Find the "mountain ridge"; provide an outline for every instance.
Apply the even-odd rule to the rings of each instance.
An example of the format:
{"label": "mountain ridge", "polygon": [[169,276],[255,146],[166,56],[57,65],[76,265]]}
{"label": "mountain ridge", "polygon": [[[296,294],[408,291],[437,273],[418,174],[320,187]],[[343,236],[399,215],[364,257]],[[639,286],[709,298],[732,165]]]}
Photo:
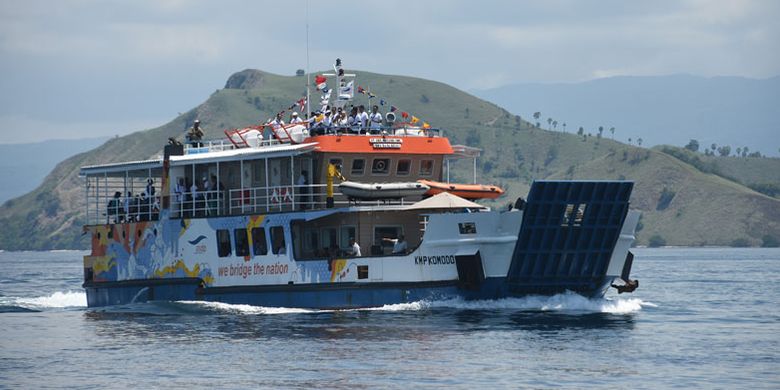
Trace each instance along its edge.
{"label": "mountain ridge", "polygon": [[[489,204],[498,208],[512,203],[517,196],[525,196],[532,180],[548,178],[589,179],[635,179],[636,184],[631,204],[645,213],[638,237],[641,244],[651,243],[651,237],[658,235],[671,245],[729,245],[733,244],[762,245],[764,237],[780,237],[780,201],[760,194],[738,183],[703,172],[686,162],[662,152],[624,144],[597,136],[567,134],[540,129],[495,104],[477,98],[444,83],[402,76],[360,72],[357,84],[371,88],[392,104],[444,129],[453,144],[462,143],[483,148],[483,155],[479,162],[479,181],[502,185],[508,195]],[[0,206],[0,223],[7,228],[0,231],[0,248],[9,250],[85,248],[87,243],[80,233],[83,222],[83,184],[78,176],[79,166],[150,158],[158,155],[169,137],[181,138],[195,119],[200,119],[209,139],[221,136],[220,130],[262,122],[299,99],[305,91],[305,77],[285,76],[249,69],[232,74],[225,85],[245,87],[241,89],[225,88],[214,92],[202,103],[159,127],[111,139],[98,148],[72,156],[58,164],[39,187],[9,204]],[[723,200],[723,192],[736,203],[733,226],[708,233],[700,227],[711,225],[699,205]],[[470,167],[453,164],[452,181],[470,182]],[[663,210],[657,210],[664,189],[675,194]],[[364,96],[358,95],[356,104],[367,104]],[[668,229],[669,223],[674,223],[686,229]],[[704,194],[696,188],[708,188]]]}

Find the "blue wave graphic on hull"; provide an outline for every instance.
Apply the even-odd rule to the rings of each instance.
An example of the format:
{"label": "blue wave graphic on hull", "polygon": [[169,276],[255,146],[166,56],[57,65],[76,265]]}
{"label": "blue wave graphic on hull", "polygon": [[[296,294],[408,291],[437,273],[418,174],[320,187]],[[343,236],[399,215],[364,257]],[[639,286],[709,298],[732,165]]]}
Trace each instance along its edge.
{"label": "blue wave graphic on hull", "polygon": [[206,236],[202,235],[201,235],[195,239],[191,241],[188,241],[188,243],[192,245],[196,245],[202,241],[203,240],[207,238]]}

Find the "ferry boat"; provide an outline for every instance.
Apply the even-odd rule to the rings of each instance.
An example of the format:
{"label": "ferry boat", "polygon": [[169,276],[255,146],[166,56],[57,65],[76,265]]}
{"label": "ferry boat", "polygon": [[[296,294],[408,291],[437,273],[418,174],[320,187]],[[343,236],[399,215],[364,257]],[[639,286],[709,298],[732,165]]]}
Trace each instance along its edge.
{"label": "ferry boat", "polygon": [[[334,131],[310,133],[304,124],[281,126],[262,126],[226,131],[226,138],[193,145],[169,144],[157,159],[81,167],[81,175],[85,184],[87,223],[83,231],[91,238],[91,252],[84,257],[84,285],[90,307],[155,301],[199,300],[262,306],[337,309],[371,307],[430,299],[495,299],[533,294],[554,294],[570,291],[589,297],[601,297],[616,280],[626,290],[633,258],[629,251],[640,213],[629,209],[632,181],[534,181],[527,196],[508,210],[493,209],[444,191],[430,197],[424,184],[415,186],[416,191],[393,191],[386,197],[371,186],[405,188],[419,180],[448,183],[450,160],[479,158],[479,149],[451,144],[442,131],[404,125],[404,132],[389,126],[376,135]],[[338,189],[363,189],[345,195]]]}

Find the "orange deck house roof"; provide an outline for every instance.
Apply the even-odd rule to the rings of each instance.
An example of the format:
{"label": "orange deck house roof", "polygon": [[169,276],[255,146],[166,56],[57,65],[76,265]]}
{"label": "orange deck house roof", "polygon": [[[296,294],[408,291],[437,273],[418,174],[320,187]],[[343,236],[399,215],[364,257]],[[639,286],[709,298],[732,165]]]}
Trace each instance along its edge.
{"label": "orange deck house roof", "polygon": [[370,153],[405,154],[449,155],[454,153],[448,138],[442,137],[391,136],[347,135],[339,136],[327,135],[310,137],[304,142],[317,142],[319,152],[342,153],[359,153],[363,154]]}

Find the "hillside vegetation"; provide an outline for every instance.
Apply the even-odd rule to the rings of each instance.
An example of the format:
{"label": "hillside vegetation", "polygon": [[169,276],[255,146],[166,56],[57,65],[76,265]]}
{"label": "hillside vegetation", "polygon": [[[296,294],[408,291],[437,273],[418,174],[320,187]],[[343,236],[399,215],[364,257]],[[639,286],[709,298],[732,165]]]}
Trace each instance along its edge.
{"label": "hillside vegetation", "polygon": [[[662,151],[639,148],[595,136],[568,134],[539,129],[499,107],[441,83],[409,77],[358,72],[357,84],[369,88],[391,104],[445,130],[453,142],[484,148],[478,167],[478,182],[499,184],[507,190],[506,196],[493,202],[492,206],[503,207],[526,194],[532,180],[546,178],[587,179],[627,179],[636,181],[631,205],[644,213],[638,238],[640,244],[663,243],[670,245],[762,245],[780,238],[780,201],[754,191],[739,183],[701,170],[690,163]],[[0,248],[13,250],[83,248],[88,244],[81,234],[83,219],[83,184],[77,174],[82,165],[144,159],[159,154],[168,137],[182,138],[185,131],[196,118],[201,120],[209,138],[219,138],[223,129],[263,122],[301,97],[305,89],[305,78],[281,76],[254,70],[245,70],[230,76],[224,89],[216,91],[202,104],[162,126],[112,139],[94,150],[76,155],[60,163],[35,190],[0,207]],[[452,180],[464,182],[471,181],[471,165],[464,162],[453,165]],[[356,103],[366,103],[362,94]]]}

